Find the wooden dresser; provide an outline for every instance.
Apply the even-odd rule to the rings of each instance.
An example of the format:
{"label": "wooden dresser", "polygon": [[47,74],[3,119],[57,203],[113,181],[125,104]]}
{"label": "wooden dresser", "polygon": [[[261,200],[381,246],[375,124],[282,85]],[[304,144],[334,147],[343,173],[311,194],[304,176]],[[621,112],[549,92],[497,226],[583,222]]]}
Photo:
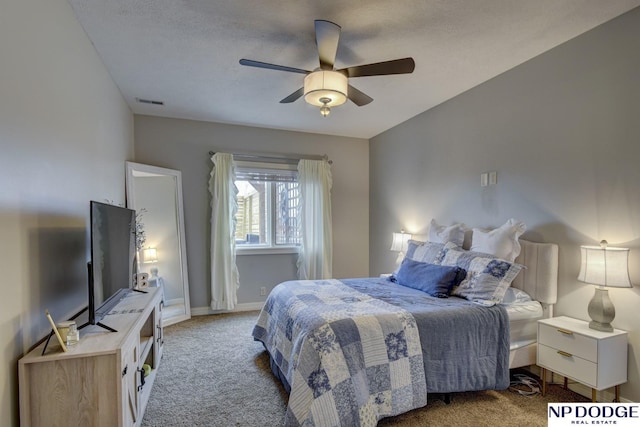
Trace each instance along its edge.
{"label": "wooden dresser", "polygon": [[[79,343],[63,353],[54,335],[47,348],[46,353],[42,355],[44,343],[23,357],[19,362],[20,416],[22,426],[137,426],[141,422],[162,355],[163,334],[161,317],[162,297],[160,288],[148,288],[148,293],[133,292],[123,299],[101,322],[118,332],[109,332],[99,326],[91,325],[81,329]],[[150,365],[151,370],[146,377],[143,368],[144,364]]]}

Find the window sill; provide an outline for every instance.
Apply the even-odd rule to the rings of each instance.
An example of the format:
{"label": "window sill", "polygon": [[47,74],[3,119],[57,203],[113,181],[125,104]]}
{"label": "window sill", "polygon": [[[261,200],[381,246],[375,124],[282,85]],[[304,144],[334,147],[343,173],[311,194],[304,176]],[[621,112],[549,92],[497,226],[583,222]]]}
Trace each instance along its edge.
{"label": "window sill", "polygon": [[236,246],[236,256],[253,255],[266,255],[289,254],[296,254],[300,251],[298,247],[260,247],[240,248]]}

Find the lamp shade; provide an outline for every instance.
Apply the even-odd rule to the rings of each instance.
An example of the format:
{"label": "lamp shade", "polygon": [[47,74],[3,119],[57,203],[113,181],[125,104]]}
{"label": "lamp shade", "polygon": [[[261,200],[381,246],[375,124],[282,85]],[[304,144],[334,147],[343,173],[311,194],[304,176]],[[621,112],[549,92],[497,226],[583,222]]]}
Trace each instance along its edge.
{"label": "lamp shade", "polygon": [[624,287],[628,288],[632,287],[629,276],[628,269],[628,261],[629,249],[609,247],[603,246],[581,246],[581,265],[578,280],[584,282],[597,285],[609,287]]}
{"label": "lamp shade", "polygon": [[402,252],[402,253],[406,252],[408,246],[408,242],[411,238],[411,234],[405,233],[403,231],[399,233],[393,232],[392,243],[390,250],[397,252]]}
{"label": "lamp shade", "polygon": [[150,247],[143,250],[143,262],[146,263],[154,263],[158,261],[156,248]]}
{"label": "lamp shade", "polygon": [[316,71],[308,74],[304,80],[304,97],[306,102],[312,105],[320,107],[327,105],[330,107],[338,106],[343,104],[347,101],[348,85],[347,78],[344,74],[334,71]]}

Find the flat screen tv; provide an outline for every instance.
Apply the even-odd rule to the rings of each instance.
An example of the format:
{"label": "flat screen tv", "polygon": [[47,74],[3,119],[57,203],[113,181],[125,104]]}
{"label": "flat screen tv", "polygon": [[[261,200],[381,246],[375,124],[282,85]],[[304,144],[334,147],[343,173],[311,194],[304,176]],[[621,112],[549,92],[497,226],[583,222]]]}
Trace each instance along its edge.
{"label": "flat screen tv", "polygon": [[88,324],[96,324],[111,330],[112,329],[100,323],[104,316],[110,312],[116,304],[130,292],[133,286],[133,278],[136,271],[136,253],[135,224],[136,214],[134,210],[91,200],[90,205],[90,225],[91,259],[88,269],[89,279]]}

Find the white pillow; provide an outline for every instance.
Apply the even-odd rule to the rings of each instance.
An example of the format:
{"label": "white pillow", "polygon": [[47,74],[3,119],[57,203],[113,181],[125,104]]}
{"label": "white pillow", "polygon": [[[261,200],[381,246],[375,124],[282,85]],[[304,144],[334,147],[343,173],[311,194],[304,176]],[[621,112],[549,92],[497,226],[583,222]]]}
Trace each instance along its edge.
{"label": "white pillow", "polygon": [[430,224],[428,240],[433,243],[441,243],[445,244],[451,242],[458,246],[462,247],[464,239],[464,224],[454,224],[450,226],[439,226],[433,218]]}
{"label": "white pillow", "polygon": [[508,261],[513,262],[522,250],[518,238],[523,234],[526,229],[525,224],[512,218],[500,227],[496,229],[488,231],[474,228],[472,234],[472,240],[471,251],[482,252],[490,254]]}

